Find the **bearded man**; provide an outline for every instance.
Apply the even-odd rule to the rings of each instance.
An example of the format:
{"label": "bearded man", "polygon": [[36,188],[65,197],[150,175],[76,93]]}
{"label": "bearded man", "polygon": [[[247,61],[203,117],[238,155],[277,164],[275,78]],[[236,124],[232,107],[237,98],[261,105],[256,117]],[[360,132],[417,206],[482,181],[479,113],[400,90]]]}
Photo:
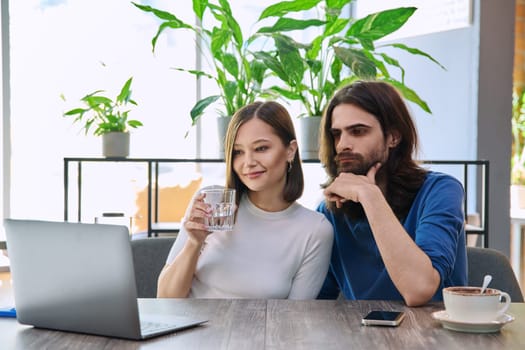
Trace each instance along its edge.
{"label": "bearded man", "polygon": [[334,240],[330,268],[319,298],[324,299],[336,298],[340,293],[347,299],[358,300],[366,299],[403,300],[409,306],[422,305],[431,300],[442,300],[442,289],[449,285],[467,285],[467,268],[463,205],[464,190],[460,182],[452,176],[423,169],[414,158],[418,144],[416,128],[405,103],[395,88],[388,83],[376,81],[358,81],[339,90],[329,103],[321,123],[320,160],[327,172],[328,180],[323,186],[325,201],[316,209],[325,215],[334,227]]}

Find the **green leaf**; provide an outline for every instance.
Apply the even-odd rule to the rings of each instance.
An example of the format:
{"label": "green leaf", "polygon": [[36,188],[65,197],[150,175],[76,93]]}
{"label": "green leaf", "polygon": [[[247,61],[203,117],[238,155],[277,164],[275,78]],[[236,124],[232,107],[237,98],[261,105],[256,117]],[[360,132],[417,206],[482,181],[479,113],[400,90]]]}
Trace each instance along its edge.
{"label": "green leaf", "polygon": [[392,9],[374,13],[356,21],[349,29],[346,36],[353,36],[364,39],[373,40],[377,40],[387,35],[392,33],[402,27],[411,16],[416,11],[416,7],[402,7],[400,8]]}
{"label": "green leaf", "polygon": [[110,105],[112,104],[112,100],[110,98],[102,96],[87,96],[82,99],[91,106],[106,105]]}
{"label": "green leaf", "polygon": [[227,78],[224,70],[219,67],[216,67],[216,73],[217,75],[215,79],[219,86],[219,89],[222,91],[224,88],[227,82]]}
{"label": "green leaf", "polygon": [[342,79],[336,87],[336,89],[339,89],[356,81],[360,79],[358,76],[354,75],[351,75],[347,77],[343,79]]}
{"label": "green leaf", "polygon": [[227,0],[219,0],[219,1],[226,16],[226,24],[230,30],[231,30],[236,43],[238,48],[242,47],[244,41],[241,28],[234,16],[232,12],[229,4]]}
{"label": "green leaf", "polygon": [[228,20],[228,23],[230,28],[233,32],[233,36],[236,42],[238,48],[241,48],[243,45],[243,37],[241,29],[238,23],[232,18]]}
{"label": "green leaf", "polygon": [[315,100],[319,99],[321,97],[322,93],[322,92],[315,89],[308,89],[309,93],[316,97],[317,98],[313,100]]}
{"label": "green leaf", "polygon": [[129,100],[131,93],[131,86],[133,77],[130,77],[126,82],[122,88],[118,96],[117,97],[117,102],[123,103],[121,102],[126,102]]}
{"label": "green leaf", "polygon": [[229,31],[235,41],[235,45],[240,48],[243,44],[243,38],[241,29],[238,23],[235,19],[229,6],[228,2],[225,0],[220,0],[220,6],[212,4],[207,4],[216,20],[221,24],[221,29]]}
{"label": "green leaf", "polygon": [[[331,98],[334,94],[337,87],[337,84],[327,81],[327,82],[323,87],[322,91],[323,95],[327,98],[327,100]],[[322,110],[324,107],[324,106],[320,106]]]}
{"label": "green leaf", "polygon": [[310,47],[307,51],[306,54],[306,58],[308,59],[312,59],[312,60],[317,58],[322,47],[323,39],[325,39],[321,36],[317,36],[312,42]]}
{"label": "green leaf", "polygon": [[149,12],[154,14],[154,15],[160,19],[167,21],[179,21],[179,19],[174,15],[170,13],[165,11],[159,10],[148,5],[143,5],[132,2],[132,4],[141,10],[145,12]]}
{"label": "green leaf", "polygon": [[343,63],[346,66],[356,75],[362,78],[367,79],[374,78],[376,75],[376,67],[373,61],[370,60],[362,51],[350,48],[334,47],[334,52],[336,55]]}
{"label": "green leaf", "polygon": [[359,40],[359,41],[363,47],[365,49],[370,51],[374,51],[374,43],[373,41],[368,39],[363,38]]}
{"label": "green leaf", "polygon": [[305,70],[304,62],[297,47],[285,36],[275,36],[275,42],[278,52],[279,58],[281,62],[283,68],[291,79],[289,82],[295,85],[300,83],[303,79]]}
{"label": "green leaf", "polygon": [[219,0],[219,3],[221,7],[223,12],[230,17],[234,18],[233,17],[232,11],[230,6],[228,0]]}
{"label": "green leaf", "polygon": [[343,64],[341,60],[336,56],[331,66],[330,65],[330,70],[331,76],[334,81],[334,82],[336,85],[340,82],[340,78]]}
{"label": "green leaf", "polygon": [[225,68],[230,74],[236,78],[238,78],[239,72],[239,66],[237,60],[235,56],[229,53],[224,53],[222,60],[222,62]]}
{"label": "green leaf", "polygon": [[270,33],[290,31],[297,30],[303,30],[312,26],[323,26],[326,22],[316,19],[303,20],[299,20],[291,18],[287,18],[281,17],[273,26],[269,27],[263,27],[258,30],[257,33]]}
{"label": "green leaf", "polygon": [[143,123],[137,120],[130,120],[127,122],[130,127],[135,128],[142,126],[143,126]]}
{"label": "green leaf", "polygon": [[212,54],[215,58],[220,58],[225,50],[231,38],[231,31],[218,28],[214,28],[212,34],[211,39],[211,43],[210,47]]}
{"label": "green leaf", "polygon": [[426,102],[421,99],[416,92],[397,80],[391,79],[385,79],[385,80],[399,90],[403,97],[419,106],[425,111],[430,114],[432,113]]}
{"label": "green leaf", "polygon": [[198,101],[194,106],[190,112],[190,114],[192,121],[192,125],[195,125],[198,119],[203,113],[206,108],[212,103],[221,97],[219,95],[215,95],[213,96],[209,96],[205,98]]}
{"label": "green leaf", "polygon": [[253,53],[256,58],[260,60],[273,72],[283,81],[286,82],[290,80],[287,72],[286,72],[278,58],[266,52],[262,51],[258,51]]}
{"label": "green leaf", "polygon": [[293,0],[291,1],[283,1],[272,5],[263,10],[263,11],[259,18],[259,21],[265,18],[270,17],[281,17],[291,12],[296,12],[301,11],[308,10],[314,7],[323,0]]}
{"label": "green leaf", "polygon": [[180,22],[168,21],[170,22],[165,22],[160,25],[155,35],[152,39],[152,51],[154,52],[156,45],[156,43],[159,37],[164,30],[168,28],[177,29],[190,29],[194,30],[194,28],[181,22]]}
{"label": "green leaf", "polygon": [[215,78],[211,75],[203,71],[197,70],[189,70],[181,68],[175,67],[170,68],[179,71],[186,72],[196,76],[198,78],[202,77],[202,76],[206,77],[210,79],[214,79]]}
{"label": "green leaf", "polygon": [[348,46],[353,46],[357,44],[360,44],[360,41],[357,39],[353,37],[332,37],[329,42],[329,46],[333,46],[333,45],[341,42],[344,43],[348,44]]}
{"label": "green leaf", "polygon": [[167,28],[171,28],[175,29],[184,28],[195,30],[193,26],[185,23],[179,19],[174,15],[166,11],[160,10],[152,7],[148,5],[142,5],[132,2],[132,4],[141,10],[145,12],[149,12],[153,14],[158,18],[164,21],[159,27],[156,34],[152,39],[152,51],[156,50],[155,49],[157,40],[161,33]]}
{"label": "green leaf", "polygon": [[221,24],[227,23],[227,20],[223,10],[220,6],[213,4],[209,3],[208,6],[209,10],[210,8],[211,13],[218,23]]}
{"label": "green leaf", "polygon": [[[235,95],[237,91],[238,86],[237,82],[233,81],[227,81],[224,87],[223,91],[224,95],[223,97],[226,101],[225,100],[226,104],[232,106],[234,110],[242,106],[234,106],[234,103],[233,103]],[[228,113],[231,113],[231,110],[229,110]]]}
{"label": "green leaf", "polygon": [[[369,52],[364,52],[365,55],[372,61],[373,61],[376,67],[381,73],[383,76],[387,78],[390,77],[390,74],[383,62],[381,60],[377,59]],[[402,71],[402,77],[404,80],[404,71]]]}
{"label": "green leaf", "polygon": [[396,44],[384,45],[387,46],[392,46],[406,51],[412,54],[416,55],[420,55],[425,57],[429,59],[438,65],[444,70],[446,70],[446,68],[430,55],[416,48],[412,48],[400,43],[394,43]]}
{"label": "green leaf", "polygon": [[399,64],[398,60],[395,59],[387,55],[388,54],[381,53],[380,55],[387,64],[394,66],[400,69],[401,73],[401,81],[404,82],[405,72],[404,68]]}
{"label": "green leaf", "polygon": [[267,67],[261,62],[257,60],[254,60],[250,62],[250,70],[252,74],[252,79],[260,85],[261,85],[263,81],[265,76],[265,72]]}
{"label": "green leaf", "polygon": [[302,98],[301,94],[282,88],[278,86],[273,86],[269,88],[269,89],[276,92],[278,94],[283,96],[288,99],[293,100],[301,100]]}
{"label": "green leaf", "polygon": [[97,90],[85,96],[83,99],[87,97],[96,95],[100,93],[105,92],[105,90]]}
{"label": "green leaf", "polygon": [[88,132],[94,122],[94,120],[88,120],[85,124],[84,128],[85,132],[86,136]]}
{"label": "green leaf", "polygon": [[208,1],[206,0],[193,0],[192,2],[193,10],[195,14],[200,21],[202,21],[204,12],[208,4]]}
{"label": "green leaf", "polygon": [[307,60],[307,64],[310,69],[315,76],[317,76],[321,71],[323,67],[323,62],[319,60]]}
{"label": "green leaf", "polygon": [[326,26],[323,36],[328,37],[329,37],[341,32],[349,23],[349,19],[339,18],[333,22]]}
{"label": "green leaf", "polygon": [[78,114],[82,114],[88,110],[80,108],[76,108],[71,110],[70,110],[64,113],[63,115],[66,116],[70,116]]}

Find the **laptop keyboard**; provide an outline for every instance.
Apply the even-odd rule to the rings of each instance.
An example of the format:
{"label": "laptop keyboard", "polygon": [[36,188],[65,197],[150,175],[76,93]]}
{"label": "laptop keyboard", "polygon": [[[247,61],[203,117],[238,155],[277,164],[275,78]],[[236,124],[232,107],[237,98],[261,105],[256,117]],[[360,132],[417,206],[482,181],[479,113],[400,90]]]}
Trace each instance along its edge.
{"label": "laptop keyboard", "polygon": [[140,324],[141,328],[141,332],[143,335],[148,334],[156,333],[175,328],[177,326],[174,324],[161,323],[155,322],[145,321],[141,321]]}

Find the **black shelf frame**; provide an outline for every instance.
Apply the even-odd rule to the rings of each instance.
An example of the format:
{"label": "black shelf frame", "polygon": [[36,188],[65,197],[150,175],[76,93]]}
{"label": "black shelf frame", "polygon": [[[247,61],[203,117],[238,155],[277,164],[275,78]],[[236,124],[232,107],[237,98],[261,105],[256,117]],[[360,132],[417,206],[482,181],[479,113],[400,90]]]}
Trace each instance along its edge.
{"label": "black shelf frame", "polygon": [[[181,227],[179,223],[162,224],[158,220],[158,185],[159,166],[163,163],[223,163],[224,159],[205,158],[201,159],[191,158],[115,158],[93,157],[64,157],[64,221],[69,221],[69,170],[72,163],[76,163],[77,169],[77,177],[76,181],[77,191],[77,221],[81,222],[82,208],[82,163],[89,163],[105,162],[142,163],[146,165],[147,169],[147,237],[156,236],[160,233],[177,233]],[[474,234],[482,236],[482,247],[488,247],[489,230],[488,232],[489,214],[489,160],[422,160],[421,163],[427,165],[444,165],[461,166],[463,173],[463,185],[465,190],[464,207],[466,216],[468,208],[468,197],[469,176],[473,165],[478,172],[481,183],[478,194],[482,199],[476,202],[481,204],[480,213],[480,226],[466,225],[466,235]],[[302,163],[319,163],[319,159],[305,159]]]}
{"label": "black shelf frame", "polygon": [[69,169],[72,164],[76,162],[77,170],[77,179],[76,183],[78,196],[77,197],[77,212],[76,214],[78,223],[82,220],[82,177],[83,163],[99,163],[104,162],[127,163],[142,163],[146,165],[147,169],[147,237],[158,236],[158,233],[174,233],[178,232],[180,228],[180,224],[176,223],[169,227],[158,222],[158,185],[159,165],[162,163],[223,163],[224,159],[220,159],[162,158],[133,158],[89,157],[64,157],[63,169],[64,175],[64,221],[69,221],[69,189],[70,185],[69,176]]}

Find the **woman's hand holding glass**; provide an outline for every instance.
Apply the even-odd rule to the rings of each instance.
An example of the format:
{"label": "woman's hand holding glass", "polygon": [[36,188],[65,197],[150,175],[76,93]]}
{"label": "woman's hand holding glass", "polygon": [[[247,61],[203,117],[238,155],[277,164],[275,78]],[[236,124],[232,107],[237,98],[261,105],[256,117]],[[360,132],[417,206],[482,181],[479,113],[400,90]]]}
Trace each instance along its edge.
{"label": "woman's hand holding glass", "polygon": [[197,244],[202,245],[206,238],[211,232],[208,227],[205,223],[205,218],[209,217],[211,210],[210,206],[204,202],[205,193],[200,193],[195,196],[192,206],[188,212],[183,224],[188,234],[188,239]]}

